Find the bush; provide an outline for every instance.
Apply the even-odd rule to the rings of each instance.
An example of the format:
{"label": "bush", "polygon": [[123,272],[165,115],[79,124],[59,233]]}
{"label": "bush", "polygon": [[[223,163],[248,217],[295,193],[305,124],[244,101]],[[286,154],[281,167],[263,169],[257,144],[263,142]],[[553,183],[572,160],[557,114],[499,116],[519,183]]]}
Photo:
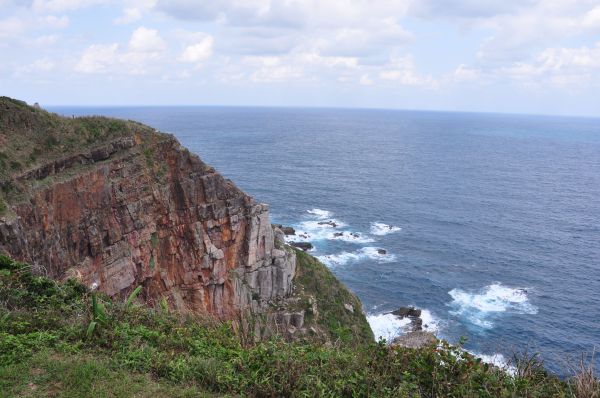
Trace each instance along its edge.
{"label": "bush", "polygon": [[[126,385],[114,381],[115,377],[131,380],[131,389],[138,384],[133,380],[144,380],[163,391],[189,391],[248,396],[415,397],[575,397],[575,390],[598,391],[597,379],[588,372],[585,380],[574,379],[576,388],[535,366],[513,376],[495,367],[483,363],[460,348],[443,342],[418,350],[387,346],[384,342],[367,344],[331,345],[312,343],[288,343],[278,338],[248,346],[242,345],[231,323],[171,313],[166,308],[155,309],[133,304],[134,293],[126,303],[113,301],[99,294],[92,294],[75,281],[60,283],[32,274],[29,266],[0,255],[0,386],[3,391],[19,391],[34,379],[36,383],[41,379],[27,369],[41,369],[50,374],[44,381],[48,385],[60,384],[75,396],[103,388],[104,395],[128,396]],[[86,332],[91,321],[98,321],[97,329],[91,335]],[[23,363],[28,364],[24,377],[18,371]],[[49,390],[36,396],[56,395]],[[70,380],[74,383],[63,386],[61,380]],[[102,322],[97,308],[102,307]],[[48,356],[59,359],[48,362]]]}

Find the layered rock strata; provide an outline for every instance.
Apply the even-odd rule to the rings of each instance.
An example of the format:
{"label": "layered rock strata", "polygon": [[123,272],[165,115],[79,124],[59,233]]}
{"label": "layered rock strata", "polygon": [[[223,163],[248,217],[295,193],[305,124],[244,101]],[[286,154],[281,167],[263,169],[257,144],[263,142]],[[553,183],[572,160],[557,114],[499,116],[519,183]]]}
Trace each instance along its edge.
{"label": "layered rock strata", "polygon": [[138,286],[143,286],[142,297],[151,304],[166,298],[171,306],[179,310],[210,313],[224,319],[232,319],[243,310],[262,311],[272,300],[290,295],[295,271],[295,256],[293,252],[275,248],[268,206],[258,203],[181,146],[171,135],[157,134],[136,134],[99,145],[89,151],[73,154],[15,176],[14,183],[28,186],[25,198],[10,204],[10,213],[0,220],[0,250],[32,264],[41,272],[58,280],[73,276],[89,286],[97,284],[100,290],[111,296],[125,295]]}

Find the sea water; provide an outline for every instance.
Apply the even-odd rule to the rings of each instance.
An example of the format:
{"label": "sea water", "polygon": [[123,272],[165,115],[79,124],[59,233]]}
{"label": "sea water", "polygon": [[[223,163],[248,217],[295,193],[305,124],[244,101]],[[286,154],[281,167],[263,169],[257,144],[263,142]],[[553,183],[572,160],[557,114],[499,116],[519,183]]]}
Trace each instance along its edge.
{"label": "sea water", "polygon": [[512,115],[374,110],[206,107],[88,108],[64,107],[51,109],[65,115],[100,114],[138,120],[175,135],[187,147],[258,200],[271,204],[272,221],[295,227],[299,234],[292,239],[313,242],[315,255],[360,297],[376,336],[388,339],[407,331],[407,323],[388,313],[402,305],[422,308],[425,328],[454,343],[467,336],[466,349],[494,362],[507,362],[516,350],[539,351],[551,370],[566,375],[569,361],[575,361],[581,353],[600,346],[600,119]]}

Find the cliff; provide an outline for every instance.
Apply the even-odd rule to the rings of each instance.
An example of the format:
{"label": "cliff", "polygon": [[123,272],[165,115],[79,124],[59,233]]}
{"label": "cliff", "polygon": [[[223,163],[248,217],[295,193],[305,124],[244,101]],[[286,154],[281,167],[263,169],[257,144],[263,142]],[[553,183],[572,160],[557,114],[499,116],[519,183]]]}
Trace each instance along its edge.
{"label": "cliff", "polygon": [[[35,272],[60,280],[74,278],[89,287],[94,286],[111,297],[124,297],[138,286],[143,286],[141,297],[152,306],[165,299],[174,310],[213,314],[222,319],[236,319],[247,313],[267,315],[253,323],[257,335],[271,334],[264,326],[274,324],[286,334],[308,330],[304,320],[305,310],[314,308],[317,303],[308,303],[301,309],[293,295],[296,260],[295,252],[281,242],[276,246],[267,205],[258,203],[179,144],[174,137],[135,122],[98,117],[82,118],[64,118],[8,98],[1,98],[0,103],[0,182],[1,189],[0,251],[33,265]],[[316,325],[315,334],[327,333]]]}

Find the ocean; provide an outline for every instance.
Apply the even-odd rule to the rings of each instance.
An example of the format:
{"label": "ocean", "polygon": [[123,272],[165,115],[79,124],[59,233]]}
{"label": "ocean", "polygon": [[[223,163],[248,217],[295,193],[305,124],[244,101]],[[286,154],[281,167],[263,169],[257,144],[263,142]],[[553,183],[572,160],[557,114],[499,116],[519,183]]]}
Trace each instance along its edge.
{"label": "ocean", "polygon": [[316,247],[311,253],[321,259],[362,301],[375,335],[389,339],[403,332],[407,325],[387,313],[404,305],[422,308],[424,324],[439,336],[455,343],[466,336],[466,350],[498,363],[507,363],[515,352],[539,352],[550,370],[564,376],[582,353],[600,347],[600,119],[539,116],[384,110],[218,107],[130,107],[108,108],[57,107],[49,109],[64,115],[98,114],[137,120],[175,135],[185,146],[261,202],[270,203],[272,222],[292,226]]}

